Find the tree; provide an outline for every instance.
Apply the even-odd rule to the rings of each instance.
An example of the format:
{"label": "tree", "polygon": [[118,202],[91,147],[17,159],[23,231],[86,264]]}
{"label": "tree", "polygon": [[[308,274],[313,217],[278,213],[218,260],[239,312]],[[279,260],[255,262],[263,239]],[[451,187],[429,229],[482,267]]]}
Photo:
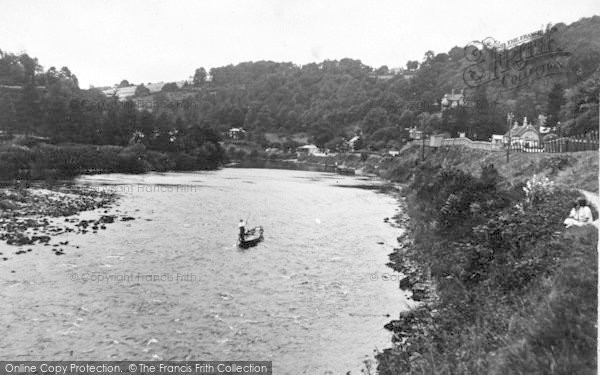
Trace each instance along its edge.
{"label": "tree", "polygon": [[434,51],[430,50],[429,50],[425,52],[425,53],[422,65],[430,65],[433,60],[435,56],[435,55]]}
{"label": "tree", "polygon": [[555,127],[559,119],[559,115],[562,105],[565,104],[564,93],[562,86],[557,82],[552,88],[548,96],[547,111],[548,118],[546,124],[551,127]]}
{"label": "tree", "polygon": [[205,83],[207,77],[207,73],[204,67],[201,67],[197,69],[196,68],[195,73],[193,79],[193,85],[195,86],[199,86]]}
{"label": "tree", "polygon": [[320,148],[324,148],[326,143],[330,142],[334,137],[334,136],[330,131],[326,130],[318,134],[314,139],[314,144]]}
{"label": "tree", "polygon": [[361,127],[364,133],[370,134],[374,133],[377,129],[384,128],[389,126],[389,121],[388,112],[383,108],[379,107],[375,107],[370,110],[365,116],[362,122],[362,126]]}
{"label": "tree", "polygon": [[140,84],[142,85],[137,86],[134,94],[135,97],[138,97],[150,95],[150,91],[144,84]]}
{"label": "tree", "polygon": [[379,75],[388,75],[389,73],[389,69],[387,65],[384,65],[382,66],[376,70],[376,73]]}
{"label": "tree", "polygon": [[456,46],[455,45],[448,53],[449,57],[453,62],[458,61],[463,58],[465,53],[463,48]]}
{"label": "tree", "polygon": [[409,60],[406,64],[406,66],[409,71],[413,71],[417,70],[419,66],[419,62],[415,60]]}
{"label": "tree", "polygon": [[130,84],[128,80],[123,80],[119,83],[118,87],[120,88],[129,87],[133,85],[131,84]]}
{"label": "tree", "polygon": [[399,121],[399,125],[401,129],[410,128],[415,126],[416,124],[416,117],[413,111],[407,109],[403,111],[398,121]]}
{"label": "tree", "polygon": [[179,88],[175,82],[171,82],[164,85],[161,90],[163,92],[171,92],[179,90]]}

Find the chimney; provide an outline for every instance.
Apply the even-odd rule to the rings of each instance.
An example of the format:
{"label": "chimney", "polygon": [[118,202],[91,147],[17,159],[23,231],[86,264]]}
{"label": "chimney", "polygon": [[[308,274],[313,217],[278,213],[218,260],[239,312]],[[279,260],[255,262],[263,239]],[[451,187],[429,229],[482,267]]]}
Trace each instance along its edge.
{"label": "chimney", "polygon": [[454,95],[454,90],[452,87],[451,94],[453,97]]}

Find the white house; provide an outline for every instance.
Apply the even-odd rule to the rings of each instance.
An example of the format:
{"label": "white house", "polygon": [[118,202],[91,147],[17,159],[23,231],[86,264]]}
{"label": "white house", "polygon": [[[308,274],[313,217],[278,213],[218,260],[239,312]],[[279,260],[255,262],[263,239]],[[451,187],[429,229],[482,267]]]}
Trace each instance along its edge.
{"label": "white house", "polygon": [[453,88],[450,94],[445,94],[441,101],[441,105],[442,111],[448,109],[466,105],[464,93],[464,90],[457,94],[456,95]]}
{"label": "white house", "polygon": [[532,145],[539,144],[540,140],[540,134],[536,128],[531,124],[527,122],[527,118],[525,117],[522,126],[516,121],[510,131],[505,134],[506,137],[508,137],[510,133],[511,140],[511,144],[515,144]]}
{"label": "white house", "polygon": [[492,137],[491,143],[494,145],[502,145],[504,142],[504,135],[493,134]]}
{"label": "white house", "polygon": [[245,136],[246,132],[244,129],[240,128],[232,128],[228,130],[228,135],[230,139],[235,139],[233,140],[239,139],[243,139]]}
{"label": "white house", "polygon": [[319,148],[315,145],[312,144],[308,145],[300,146],[296,148],[296,152],[298,156],[305,155],[312,155],[319,152]]}
{"label": "white house", "polygon": [[353,151],[357,150],[355,148],[356,143],[360,140],[360,136],[357,135],[347,141],[348,148]]}

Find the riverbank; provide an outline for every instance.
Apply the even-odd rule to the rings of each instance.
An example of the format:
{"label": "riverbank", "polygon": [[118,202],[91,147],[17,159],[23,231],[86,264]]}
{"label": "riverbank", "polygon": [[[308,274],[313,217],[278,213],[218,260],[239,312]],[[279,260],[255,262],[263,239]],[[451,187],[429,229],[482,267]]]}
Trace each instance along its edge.
{"label": "riverbank", "polygon": [[[395,157],[370,154],[341,154],[325,158],[309,156],[303,162],[344,165],[392,181],[406,184],[400,206],[409,216],[401,219],[410,228],[398,239],[399,245],[390,256],[390,267],[407,276],[399,283],[402,289],[411,290],[416,300],[422,301],[416,308],[402,313],[385,327],[393,333],[394,347],[383,351],[378,357],[380,374],[429,374],[596,373],[596,336],[586,332],[595,332],[597,297],[597,246],[598,156],[596,151],[562,154],[512,154],[507,164],[505,154],[458,148],[426,149],[411,147]],[[595,226],[565,229],[562,224],[570,209],[570,202],[584,196],[594,208]]]}
{"label": "riverbank", "polygon": [[362,174],[374,174],[384,179],[400,183],[408,181],[424,163],[434,165],[456,168],[467,173],[475,174],[479,171],[482,165],[494,165],[499,174],[503,177],[505,182],[514,184],[523,183],[534,175],[547,177],[559,185],[569,188],[585,190],[598,193],[599,189],[598,180],[598,151],[587,151],[556,154],[546,153],[511,153],[509,163],[506,162],[506,155],[501,152],[492,152],[461,147],[426,148],[423,155],[420,147],[412,146],[405,149],[397,156],[383,156],[373,153],[351,153],[328,156],[309,156],[300,158],[298,162],[328,165],[337,165],[353,168]]}
{"label": "riverbank", "polygon": [[213,170],[219,168],[225,162],[223,151],[217,143],[204,146],[194,150],[166,152],[148,149],[143,144],[139,143],[127,146],[82,144],[61,144],[57,145],[41,143],[32,145],[8,144],[0,144],[0,183],[10,185],[20,181],[53,181],[69,179],[82,174],[115,173],[145,173],[151,171],[163,172],[170,171]]}
{"label": "riverbank", "polygon": [[596,319],[597,251],[598,235],[595,226],[564,229],[562,221],[570,209],[570,202],[581,195],[578,191],[561,187],[541,177],[534,178],[525,186],[507,184],[493,167],[484,168],[479,176],[473,176],[459,170],[427,165],[415,173],[404,191],[406,198],[399,203],[407,215],[397,219],[409,225],[410,230],[398,239],[399,245],[390,256],[390,267],[406,275],[400,283],[401,289],[411,289],[416,301],[422,301],[416,308],[402,313],[385,327],[393,333],[394,347],[380,352],[378,371],[383,375],[403,373],[412,374],[482,373],[501,374],[534,373],[595,373],[596,359]]}

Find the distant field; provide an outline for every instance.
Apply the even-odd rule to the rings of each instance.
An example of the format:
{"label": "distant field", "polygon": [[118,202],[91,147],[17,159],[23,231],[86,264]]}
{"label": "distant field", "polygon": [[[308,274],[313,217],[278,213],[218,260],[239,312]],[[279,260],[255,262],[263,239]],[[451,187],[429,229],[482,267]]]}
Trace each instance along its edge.
{"label": "distant field", "polygon": [[308,136],[304,133],[296,133],[292,135],[288,136],[281,136],[275,133],[265,133],[265,137],[269,143],[283,143],[290,140],[302,144],[308,143]]}
{"label": "distant field", "polygon": [[[138,85],[133,86],[120,88],[112,88],[104,90],[103,91],[104,94],[109,96],[115,94],[121,99],[133,96]],[[150,91],[152,93],[160,92],[162,88],[167,82],[161,82],[157,83],[152,83],[144,84]],[[180,89],[186,81],[178,81],[177,84]]]}

